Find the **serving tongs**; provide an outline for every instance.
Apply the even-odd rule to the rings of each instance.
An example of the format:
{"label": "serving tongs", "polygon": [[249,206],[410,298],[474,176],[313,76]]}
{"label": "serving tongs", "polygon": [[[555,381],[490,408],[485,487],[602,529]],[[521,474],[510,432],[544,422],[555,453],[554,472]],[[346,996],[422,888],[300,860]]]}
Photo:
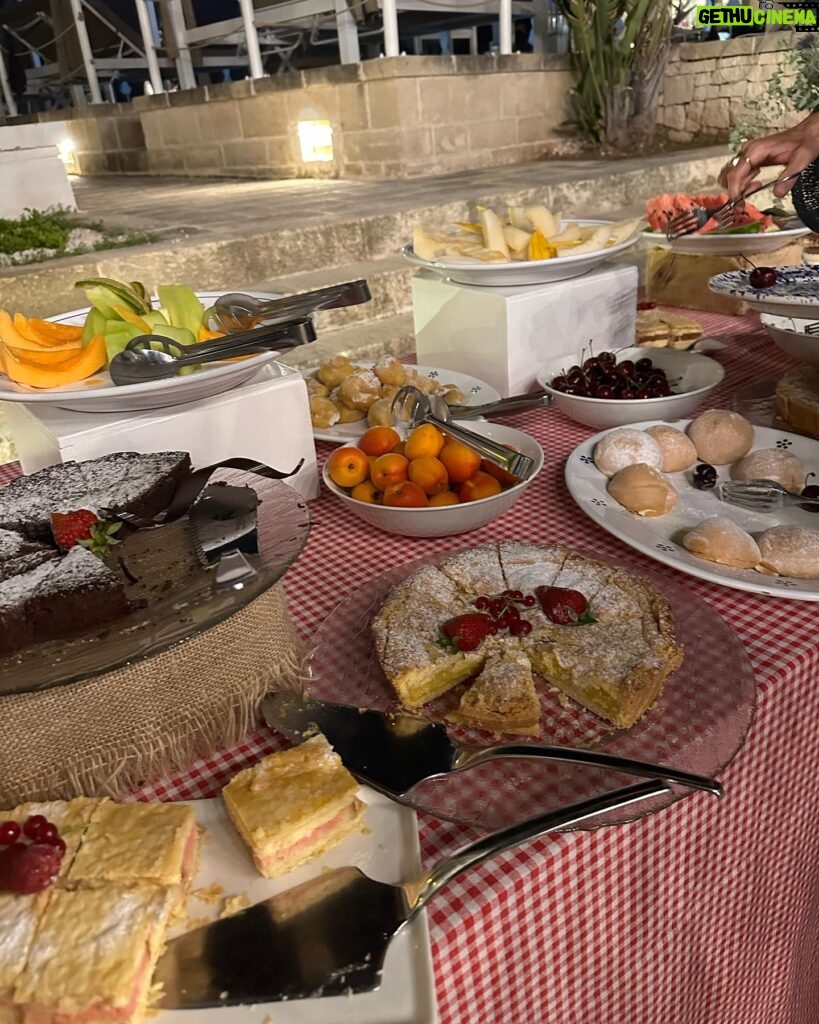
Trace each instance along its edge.
{"label": "serving tongs", "polygon": [[404,386],[395,395],[391,408],[393,419],[397,422],[403,423],[412,429],[424,423],[431,423],[450,436],[508,472],[522,480],[528,479],[534,472],[535,464],[533,459],[491,439],[434,414],[430,400],[423,392],[413,386]]}
{"label": "serving tongs", "polygon": [[408,802],[414,787],[425,781],[499,759],[543,759],[593,766],[709,792],[718,797],[723,796],[723,788],[717,780],[663,765],[653,764],[598,751],[543,744],[523,743],[478,747],[460,745],[451,738],[444,726],[401,714],[389,714],[345,705],[306,699],[292,694],[277,693],[266,696],[261,707],[267,726],[298,743],[318,730],[324,735],[356,778],[399,802]]}
{"label": "serving tongs", "polygon": [[164,336],[153,334],[141,335],[130,340],[125,349],[110,360],[109,371],[115,385],[122,386],[173,377],[183,368],[255,354],[263,351],[282,352],[314,341],[316,337],[315,326],[310,318],[303,318],[286,324],[259,328],[187,346]]}
{"label": "serving tongs", "polygon": [[261,324],[274,325],[311,316],[322,309],[340,308],[364,303],[372,299],[366,280],[360,279],[299,294],[264,300],[242,293],[228,293],[217,299],[210,312],[211,318],[220,330],[232,333],[251,329]]}
{"label": "serving tongs", "polygon": [[482,838],[441,859],[424,872],[397,885],[374,880],[352,865],[320,873],[317,877],[235,914],[169,940],[152,980],[160,992],[158,1007],[164,1009],[196,1009],[368,992],[379,988],[389,943],[445,885],[468,870],[501,853],[528,841],[608,812],[666,795],[669,787],[659,780],[639,782],[528,820]]}

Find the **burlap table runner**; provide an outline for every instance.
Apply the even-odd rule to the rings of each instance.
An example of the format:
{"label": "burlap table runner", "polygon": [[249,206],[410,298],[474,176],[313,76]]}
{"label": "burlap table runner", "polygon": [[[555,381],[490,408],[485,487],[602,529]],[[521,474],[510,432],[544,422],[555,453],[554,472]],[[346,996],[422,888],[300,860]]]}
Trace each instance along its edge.
{"label": "burlap table runner", "polygon": [[6,741],[0,746],[0,807],[32,799],[65,798],[81,794],[118,796],[146,781],[187,767],[195,759],[236,743],[254,726],[262,696],[271,690],[299,687],[302,649],[288,612],[284,592],[279,584],[223,622],[166,651],[128,667],[42,692],[0,697],[0,716]]}

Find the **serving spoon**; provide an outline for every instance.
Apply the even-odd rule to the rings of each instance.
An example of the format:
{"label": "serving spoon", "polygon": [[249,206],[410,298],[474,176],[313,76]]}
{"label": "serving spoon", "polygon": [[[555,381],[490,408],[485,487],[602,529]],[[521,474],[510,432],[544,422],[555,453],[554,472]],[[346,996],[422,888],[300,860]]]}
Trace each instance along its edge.
{"label": "serving spoon", "polygon": [[280,352],[309,343],[316,338],[315,327],[310,319],[283,326],[260,328],[208,342],[186,345],[158,335],[142,335],[131,340],[123,351],[110,360],[109,371],[115,385],[124,386],[173,377],[183,368],[267,351]]}

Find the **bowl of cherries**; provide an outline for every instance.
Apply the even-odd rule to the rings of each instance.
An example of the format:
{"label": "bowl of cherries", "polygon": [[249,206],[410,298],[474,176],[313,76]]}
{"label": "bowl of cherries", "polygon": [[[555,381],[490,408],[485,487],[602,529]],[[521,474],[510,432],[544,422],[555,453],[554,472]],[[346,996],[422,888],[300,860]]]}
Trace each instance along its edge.
{"label": "bowl of cherries", "polygon": [[615,351],[583,352],[575,359],[563,356],[551,360],[537,374],[538,382],[550,395],[555,406],[576,422],[598,429],[620,426],[649,419],[675,419],[688,417],[722,380],[725,372],[721,364],[708,356],[686,351],[633,347]]}

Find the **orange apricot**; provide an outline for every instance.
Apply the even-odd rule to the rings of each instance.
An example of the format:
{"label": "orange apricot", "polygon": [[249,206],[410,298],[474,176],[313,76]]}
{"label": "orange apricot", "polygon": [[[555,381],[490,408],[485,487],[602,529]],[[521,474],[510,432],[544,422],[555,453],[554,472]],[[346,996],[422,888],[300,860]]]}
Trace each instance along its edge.
{"label": "orange apricot", "polygon": [[437,457],[445,445],[445,439],[440,430],[432,424],[422,424],[411,432],[405,443],[405,452],[407,459],[412,460],[424,456]]}
{"label": "orange apricot", "polygon": [[472,477],[479,470],[481,462],[481,455],[457,441],[448,441],[440,452],[439,457],[446,469],[451,483],[460,484]]}
{"label": "orange apricot", "polygon": [[406,457],[406,441],[401,441],[391,449],[392,453],[401,455]]}
{"label": "orange apricot", "polygon": [[429,504],[427,496],[420,487],[410,481],[406,480],[386,486],[383,496],[383,502],[384,506],[401,507],[425,507]]}
{"label": "orange apricot", "polygon": [[371,480],[365,480],[354,487],[351,492],[351,496],[355,499],[367,503],[378,504],[382,504],[382,496]]}
{"label": "orange apricot", "polygon": [[478,471],[475,475],[461,484],[458,491],[459,499],[464,502],[477,500],[493,496],[501,492],[501,484],[496,478],[482,471]]}
{"label": "orange apricot", "polygon": [[429,498],[429,507],[438,507],[458,504],[460,500],[455,492],[448,490],[443,490]]}
{"label": "orange apricot", "polygon": [[390,453],[379,457],[373,463],[370,473],[372,481],[379,490],[384,491],[389,485],[399,483],[408,479],[408,460],[403,456],[396,454]]}
{"label": "orange apricot", "polygon": [[380,456],[391,452],[401,441],[399,434],[392,427],[382,426],[377,426],[367,429],[358,442],[358,446],[369,456]]}
{"label": "orange apricot", "polygon": [[432,456],[421,456],[409,462],[408,473],[409,480],[418,485],[430,497],[449,488],[449,480],[446,469],[439,459]]}
{"label": "orange apricot", "polygon": [[327,470],[331,480],[339,487],[352,488],[366,480],[369,474],[369,465],[366,454],[357,447],[345,446],[334,450],[327,460]]}

